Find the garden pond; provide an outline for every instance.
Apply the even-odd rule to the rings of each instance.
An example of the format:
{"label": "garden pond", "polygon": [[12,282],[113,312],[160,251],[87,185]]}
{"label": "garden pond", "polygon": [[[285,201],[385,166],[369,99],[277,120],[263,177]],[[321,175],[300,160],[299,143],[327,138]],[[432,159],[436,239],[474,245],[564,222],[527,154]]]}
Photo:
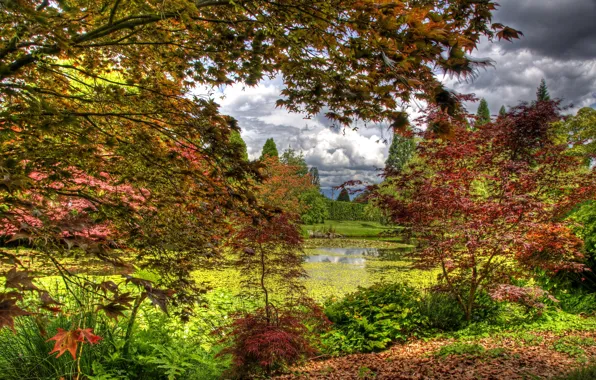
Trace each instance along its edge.
{"label": "garden pond", "polygon": [[406,254],[412,250],[412,246],[394,244],[392,247],[383,248],[339,247],[321,247],[306,249],[304,267],[308,275],[306,282],[307,289],[312,297],[320,301],[330,298],[340,297],[355,290],[359,287],[366,287],[378,282],[407,282],[416,287],[429,287],[435,282],[437,275],[436,271],[425,271],[412,268],[412,262]]}

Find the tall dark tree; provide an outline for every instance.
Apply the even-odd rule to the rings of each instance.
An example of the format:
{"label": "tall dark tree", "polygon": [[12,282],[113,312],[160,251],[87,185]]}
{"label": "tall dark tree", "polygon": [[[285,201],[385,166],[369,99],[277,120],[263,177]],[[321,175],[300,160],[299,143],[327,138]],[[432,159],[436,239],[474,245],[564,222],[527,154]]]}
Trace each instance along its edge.
{"label": "tall dark tree", "polygon": [[314,166],[309,169],[309,173],[311,177],[311,183],[314,185],[318,187],[320,187],[320,179],[319,172],[317,167]]}
{"label": "tall dark tree", "polygon": [[279,156],[277,148],[273,138],[268,138],[270,139],[267,139],[263,147],[260,159],[263,160],[267,158],[268,157],[277,157]]}
{"label": "tall dark tree", "polygon": [[490,110],[489,110],[487,101],[483,98],[482,98],[480,102],[479,107],[477,111],[477,117],[475,125],[479,126],[484,125],[490,122],[491,120]]}
{"label": "tall dark tree", "polygon": [[550,100],[550,95],[544,77],[541,81],[536,93],[537,102],[538,101],[546,101]]}
{"label": "tall dark tree", "polygon": [[389,154],[385,164],[385,170],[392,172],[400,172],[412,157],[416,147],[416,144],[413,137],[404,136],[398,133],[395,133],[389,150]]}
{"label": "tall dark tree", "polygon": [[343,188],[340,192],[337,198],[337,201],[350,202],[350,197],[349,193],[347,189]]}

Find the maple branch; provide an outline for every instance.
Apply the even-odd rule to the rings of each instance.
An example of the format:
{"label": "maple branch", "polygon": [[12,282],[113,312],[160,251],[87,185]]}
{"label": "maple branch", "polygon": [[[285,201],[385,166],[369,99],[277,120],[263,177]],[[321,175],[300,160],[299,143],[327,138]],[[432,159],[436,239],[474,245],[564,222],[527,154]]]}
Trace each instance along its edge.
{"label": "maple branch", "polygon": [[[156,15],[146,15],[130,16],[95,29],[72,39],[69,45],[76,45],[80,43],[100,38],[118,31],[125,29],[134,29],[135,27],[150,24],[167,19],[180,17],[180,12],[169,12]],[[0,81],[12,76],[22,68],[35,62],[40,60],[42,56],[51,55],[55,55],[63,51],[56,43],[55,45],[42,48],[36,50],[17,59],[7,66],[0,68]],[[217,6],[226,6],[232,3],[229,1],[203,1],[196,4],[197,8]],[[9,46],[7,51],[11,53],[15,49]]]}
{"label": "maple branch", "polygon": [[114,5],[111,10],[110,13],[108,24],[111,25],[113,22],[116,12],[121,0],[116,0]]}

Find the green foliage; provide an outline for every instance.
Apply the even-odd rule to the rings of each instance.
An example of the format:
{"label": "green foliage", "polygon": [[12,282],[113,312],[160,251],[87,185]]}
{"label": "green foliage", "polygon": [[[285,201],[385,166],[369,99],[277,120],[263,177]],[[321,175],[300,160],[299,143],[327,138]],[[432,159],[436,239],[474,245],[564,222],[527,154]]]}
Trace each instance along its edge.
{"label": "green foliage", "polygon": [[575,357],[584,358],[586,353],[585,352],[584,347],[592,346],[596,346],[596,341],[592,338],[588,338],[577,336],[568,336],[560,339],[555,342],[553,346],[553,349],[558,352],[564,353],[570,356]]}
{"label": "green foliage", "polygon": [[469,355],[476,356],[484,354],[486,352],[485,348],[481,345],[473,343],[455,342],[455,343],[444,346],[440,348],[440,350],[435,355],[444,357],[452,355]]}
{"label": "green foliage", "polygon": [[263,147],[262,152],[259,160],[263,160],[268,157],[277,157],[279,156],[277,148],[273,138],[268,138],[270,139],[267,139]]}
{"label": "green foliage", "polygon": [[324,223],[329,216],[329,210],[327,206],[327,202],[325,197],[319,192],[318,188],[314,188],[306,192],[305,192],[299,196],[301,202],[303,202],[306,206],[306,212],[301,215],[302,222],[306,224],[311,224]]}
{"label": "green foliage", "polygon": [[389,150],[389,154],[385,164],[386,170],[390,170],[396,172],[400,172],[403,168],[411,159],[416,149],[416,144],[413,137],[406,137],[398,133],[395,133]]}
{"label": "green foliage", "polygon": [[[302,152],[298,153],[292,148],[287,148],[282,154],[280,158],[280,162],[287,165],[294,166],[298,168],[296,174],[302,176],[306,175],[308,172],[308,167],[306,163]],[[263,150],[265,153],[265,148]]]}
{"label": "green foliage", "polygon": [[369,368],[365,366],[361,366],[363,367],[359,367],[358,372],[358,378],[361,379],[372,379],[376,378],[376,373],[372,370]]}
{"label": "green foliage", "polygon": [[440,331],[451,331],[460,328],[465,322],[465,317],[452,297],[430,293],[423,293],[418,289],[402,283],[378,283],[368,288],[360,288],[355,292],[345,296],[341,301],[328,303],[324,311],[330,321],[334,323],[332,330],[323,337],[323,343],[327,352],[331,354],[378,351],[386,348],[394,342],[404,341],[410,337],[420,337],[429,336]]}
{"label": "green foliage", "polygon": [[577,112],[577,114],[569,117],[565,120],[558,123],[558,129],[563,136],[571,135],[571,140],[573,145],[572,152],[585,156],[587,165],[590,161],[591,163],[592,156],[596,151],[596,109],[589,107],[584,107]]}
{"label": "green foliage", "polygon": [[367,211],[367,204],[353,202],[339,201],[327,200],[327,204],[330,220],[343,221],[369,221],[380,222],[385,218],[379,213]]}
{"label": "green foliage", "polygon": [[439,292],[429,292],[423,297],[418,304],[419,309],[421,314],[427,316],[426,327],[431,330],[448,331],[455,331],[466,325],[465,316],[457,302],[451,294]]}
{"label": "green foliage", "polygon": [[[306,237],[306,231],[324,231],[331,230],[345,237],[378,237],[381,233],[393,231],[395,229],[375,221],[359,220],[332,220],[330,217],[330,210],[328,200],[326,200],[326,207],[329,215],[327,220],[323,223],[303,225],[302,227]],[[358,241],[353,241],[348,244],[362,244]],[[351,203],[351,205],[356,205],[355,203]],[[343,244],[341,247],[345,247]]]}
{"label": "green foliage", "polygon": [[331,353],[336,354],[340,352],[350,353],[379,351],[388,347],[394,341],[405,341],[409,336],[421,333],[421,328],[426,318],[416,310],[417,301],[420,297],[419,291],[409,286],[401,284],[378,284],[368,288],[361,288],[356,292],[348,295],[341,301],[327,305],[324,311],[330,321],[334,323],[333,330],[324,336],[323,343]]}
{"label": "green foliage", "polygon": [[488,123],[491,122],[491,117],[490,112],[487,101],[483,98],[480,102],[477,112],[477,114],[476,125],[480,126]]}
{"label": "green foliage", "polygon": [[309,169],[309,173],[311,177],[311,183],[317,187],[317,188],[320,187],[320,181],[319,172],[317,167],[314,166]]}
{"label": "green foliage", "polygon": [[348,191],[346,188],[342,188],[337,198],[337,201],[340,202],[350,202],[350,196]]}
{"label": "green foliage", "polygon": [[[128,313],[118,320],[109,319],[102,313],[95,312],[97,300],[94,294],[80,289],[76,290],[77,299],[84,304],[84,308],[62,289],[56,293],[66,312],[56,317],[35,316],[19,318],[15,324],[16,334],[4,328],[0,332],[0,378],[8,380],[15,379],[74,379],[79,373],[92,380],[135,379],[218,379],[229,366],[228,359],[215,357],[219,350],[216,342],[218,338],[211,334],[217,326],[212,323],[222,323],[229,310],[225,305],[219,313],[216,304],[209,308],[196,308],[197,315],[184,325],[173,317],[169,317],[148,304],[143,304],[133,323],[133,332],[130,336],[126,334],[132,316]],[[103,338],[98,344],[84,347],[79,355],[79,363],[66,354],[57,359],[49,354],[53,344],[46,342],[60,328],[67,330],[74,326],[84,326]]]}
{"label": "green foliage", "polygon": [[245,142],[242,138],[240,132],[236,131],[232,131],[230,134],[230,142],[234,148],[235,149],[239,150],[241,152],[241,156],[245,161],[249,160],[246,143]]}
{"label": "green foliage", "polygon": [[507,115],[507,111],[504,105],[502,105],[499,111],[499,117],[503,117]]}
{"label": "green foliage", "polygon": [[564,333],[570,331],[592,331],[596,330],[596,318],[587,318],[580,316],[559,311],[545,313],[538,319],[523,313],[519,313],[513,318],[510,316],[503,316],[500,314],[506,314],[508,310],[500,309],[498,317],[487,320],[472,323],[460,330],[446,334],[446,336],[461,339],[472,339],[499,335],[508,336],[512,336],[518,339],[532,339],[527,336],[529,331],[535,332],[546,331],[552,333]]}
{"label": "green foliage", "polygon": [[536,97],[537,101],[548,101],[551,99],[548,90],[545,79],[543,78],[540,83],[539,87],[537,88]]}
{"label": "green foliage", "polygon": [[590,201],[579,205],[571,214],[569,218],[579,224],[574,231],[584,242],[584,248],[586,255],[585,263],[590,269],[590,271],[585,271],[576,275],[572,274],[568,275],[576,286],[580,287],[592,292],[596,291],[596,276],[593,271],[596,270],[596,202]]}

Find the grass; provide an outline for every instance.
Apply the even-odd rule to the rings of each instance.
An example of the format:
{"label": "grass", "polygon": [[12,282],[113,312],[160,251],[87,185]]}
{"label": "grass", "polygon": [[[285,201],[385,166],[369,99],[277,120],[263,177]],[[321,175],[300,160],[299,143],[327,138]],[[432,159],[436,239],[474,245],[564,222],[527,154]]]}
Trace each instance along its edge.
{"label": "grass", "polygon": [[387,232],[392,231],[394,227],[383,225],[377,222],[359,221],[335,221],[329,220],[322,224],[304,225],[303,224],[302,229],[304,236],[308,236],[308,231],[326,231],[331,230],[346,237],[377,237],[382,232]]}

